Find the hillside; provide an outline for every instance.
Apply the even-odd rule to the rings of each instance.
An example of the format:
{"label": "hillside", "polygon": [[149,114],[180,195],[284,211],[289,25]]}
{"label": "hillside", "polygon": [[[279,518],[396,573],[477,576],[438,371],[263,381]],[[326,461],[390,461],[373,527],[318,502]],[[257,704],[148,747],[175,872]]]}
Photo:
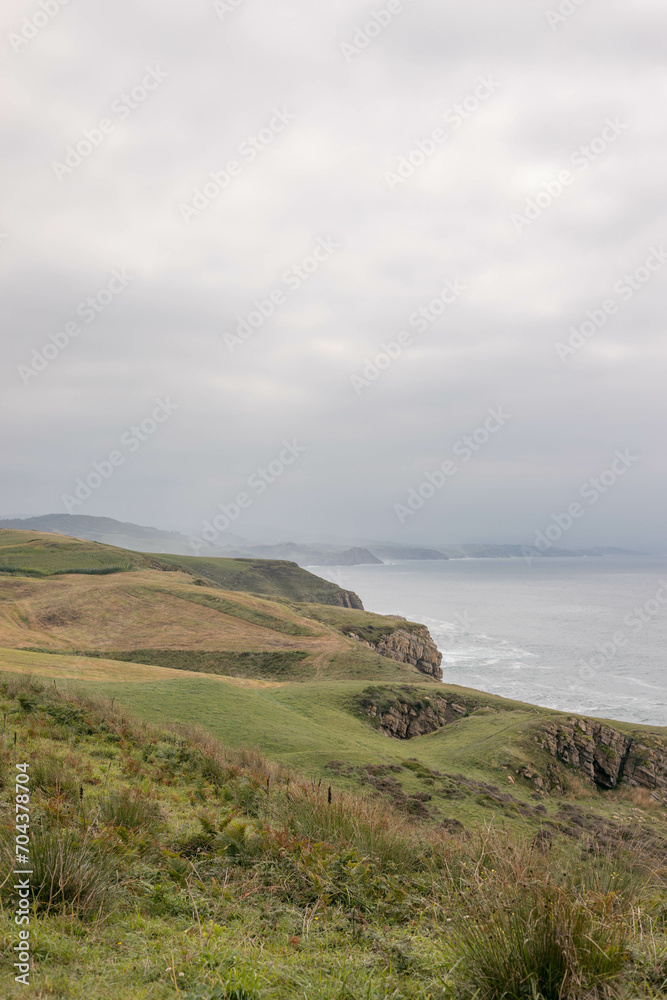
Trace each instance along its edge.
{"label": "hillside", "polygon": [[378,558],[366,548],[360,547],[345,548],[321,545],[315,546],[288,542],[274,545],[261,545],[257,544],[240,549],[231,550],[228,555],[239,557],[250,557],[264,559],[285,559],[293,561],[302,566],[344,566],[381,564],[382,560]]}
{"label": "hillside", "polygon": [[[526,991],[484,993],[480,972],[482,938],[495,919],[502,951],[515,933],[519,949],[534,913],[553,914],[557,900],[568,935],[584,928],[554,992],[542,991],[545,1000],[609,997],[604,976],[619,982],[620,997],[656,999],[667,984],[663,899],[667,850],[667,730],[573,716],[450,685],[427,630],[417,623],[312,599],[321,594],[335,601],[337,588],[287,562],[144,555],[63,536],[0,530],[0,672],[4,678],[2,754],[6,773],[22,755],[34,765],[38,929],[35,991],[19,993],[0,969],[4,997],[97,999],[274,1000],[409,997],[418,1000],[522,1000]],[[45,907],[44,887],[65,862],[69,849],[65,896]],[[173,726],[198,727],[199,736],[173,736]],[[4,907],[5,949],[11,942],[9,911]],[[501,922],[514,911],[523,915],[520,927]]]}
{"label": "hillside", "polygon": [[0,528],[0,574],[16,572],[20,575],[48,576],[77,573],[92,575],[101,575],[144,568],[159,571],[181,570],[191,576],[206,580],[230,590],[248,591],[273,597],[315,602],[362,609],[363,605],[356,595],[310,573],[293,563],[282,561],[193,557],[164,554],[153,556],[104,544],[56,534]]}
{"label": "hillside", "polygon": [[216,558],[163,555],[159,556],[161,563],[179,568],[227,589],[259,593],[278,599],[287,599],[363,609],[362,603],[358,596],[316,576],[288,561],[239,558]]}
{"label": "hillside", "polygon": [[[366,769],[365,794],[346,792],[341,766],[322,785],[250,751],[226,748],[198,729],[141,726],[109,700],[94,701],[35,680],[7,677],[0,681],[0,711],[6,721],[0,756],[5,782],[0,794],[4,814],[13,809],[14,781],[20,763],[31,794],[30,890],[32,894],[30,986],[16,982],[9,960],[0,966],[0,992],[8,1000],[92,1000],[382,1000],[492,1000],[521,998],[658,1000],[667,984],[664,894],[667,884],[664,845],[655,810],[622,796],[616,798],[617,820],[590,822],[590,802],[582,808],[571,792],[561,796],[560,809],[506,803],[498,813],[496,829],[467,834],[451,816],[430,827],[420,809],[441,790],[449,814],[459,795],[446,778],[413,759]],[[6,956],[14,954],[16,889],[6,878],[0,888],[0,926]],[[0,829],[4,866],[13,865],[15,826],[6,821]],[[474,804],[493,795],[468,778],[465,788]],[[404,798],[382,799],[398,775],[405,784]]]}
{"label": "hillside", "polygon": [[[114,546],[149,553],[167,552],[187,555],[193,552],[193,539],[177,531],[167,531],[105,517],[56,513],[22,519],[0,519],[0,529],[13,529],[46,533],[56,533],[84,540],[95,541]],[[195,540],[197,552],[213,555],[225,555],[225,546],[217,546],[199,538]],[[244,540],[235,534],[225,533],[227,546],[245,545]]]}
{"label": "hillside", "polygon": [[[348,634],[353,625],[362,629],[369,619],[363,610],[342,607],[355,597],[287,562],[190,559],[172,556],[159,559],[61,536],[8,530],[0,531],[0,647],[70,653],[229,676],[302,680],[319,677],[369,677],[391,679],[419,677],[417,666],[432,674],[432,664],[424,662],[424,641],[431,646],[431,659],[437,654],[422,626],[415,626],[406,651],[403,637],[392,649],[393,636],[404,636],[405,624],[402,619],[383,618],[375,640],[385,640],[381,653]],[[322,600],[339,601],[313,620],[310,602],[321,596]],[[265,591],[278,599],[274,601],[257,595]]]}

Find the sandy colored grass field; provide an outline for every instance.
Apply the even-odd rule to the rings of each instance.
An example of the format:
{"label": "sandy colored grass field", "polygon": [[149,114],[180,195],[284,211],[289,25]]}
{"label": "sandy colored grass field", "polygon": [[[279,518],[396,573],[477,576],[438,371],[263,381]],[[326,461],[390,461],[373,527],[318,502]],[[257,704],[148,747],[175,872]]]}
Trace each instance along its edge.
{"label": "sandy colored grass field", "polygon": [[[78,681],[86,683],[143,684],[154,682],[176,681],[181,682],[186,679],[203,680],[203,675],[195,672],[89,657],[55,654],[34,653],[24,650],[0,649],[0,672],[6,671],[17,674],[29,674],[44,678],[65,681]],[[206,679],[245,688],[269,688],[279,686],[276,682],[214,675],[206,675]]]}
{"label": "sandy colored grass field", "polygon": [[[320,653],[324,645],[329,650],[333,637],[338,648],[345,648],[346,640],[327,627],[300,617],[282,605],[237,593],[198,587],[184,574],[143,570],[107,576],[65,576],[40,579],[5,577],[0,580],[0,641],[1,645],[58,649],[93,649],[174,648],[248,650],[300,649]],[[230,605],[231,614],[199,602],[218,598]],[[300,629],[309,635],[288,635],[279,630],[281,621],[288,628]],[[254,613],[260,621],[274,619],[275,627],[250,621]]]}

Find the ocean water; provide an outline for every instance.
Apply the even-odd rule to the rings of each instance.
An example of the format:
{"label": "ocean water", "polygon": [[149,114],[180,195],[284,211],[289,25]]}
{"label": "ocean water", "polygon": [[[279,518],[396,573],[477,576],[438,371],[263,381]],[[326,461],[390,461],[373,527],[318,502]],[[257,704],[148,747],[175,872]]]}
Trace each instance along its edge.
{"label": "ocean water", "polygon": [[551,708],[614,719],[667,727],[667,557],[563,558],[551,557],[536,559],[467,559],[438,562],[405,561],[375,566],[313,568],[313,572],[359,594],[367,610],[385,614],[395,613],[427,625],[443,657],[443,672],[447,681]]}

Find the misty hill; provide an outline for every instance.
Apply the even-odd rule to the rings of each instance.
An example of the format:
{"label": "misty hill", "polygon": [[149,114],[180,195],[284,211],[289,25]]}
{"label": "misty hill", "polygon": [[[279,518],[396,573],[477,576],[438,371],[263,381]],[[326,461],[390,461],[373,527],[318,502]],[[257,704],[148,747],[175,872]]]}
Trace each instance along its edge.
{"label": "misty hill", "polygon": [[279,598],[361,609],[363,605],[357,595],[310,573],[291,562],[281,561],[197,557],[168,554],[152,555],[61,535],[0,528],[0,573],[44,577],[68,574],[95,576],[123,573],[143,569],[164,572],[181,571],[201,582],[207,581],[229,590],[250,592]]}
{"label": "misty hill", "polygon": [[[116,520],[112,518],[86,515],[73,515],[56,513],[30,518],[0,520],[0,529],[18,529],[61,534],[142,552],[166,552],[176,554],[192,555],[198,553],[219,555],[224,553],[226,547],[209,544],[201,539],[193,539],[176,531],[168,531]],[[244,540],[235,534],[224,535],[230,545],[245,545]]]}
{"label": "misty hill", "polygon": [[382,559],[377,558],[372,552],[365,548],[357,547],[346,549],[339,549],[333,546],[322,546],[302,545],[291,542],[281,544],[245,546],[241,548],[235,548],[229,551],[230,556],[259,558],[264,559],[289,559],[301,566],[344,566],[378,564],[382,564]]}
{"label": "misty hill", "polygon": [[529,545],[469,543],[456,546],[444,545],[441,550],[447,553],[449,558],[530,558],[553,557],[586,557],[636,554],[623,549],[612,547],[599,547],[587,549],[564,549],[553,546],[543,552]]}
{"label": "misty hill", "polygon": [[302,567],[371,565],[387,561],[416,560],[446,560],[452,558],[472,558],[573,557],[632,554],[624,550],[611,547],[571,550],[553,547],[542,553],[525,545],[472,543],[431,547],[393,544],[385,542],[366,541],[347,545],[343,544],[287,541],[269,544],[251,543],[239,535],[224,532],[218,544],[209,543],[198,537],[98,516],[55,513],[32,518],[0,520],[0,529],[30,530],[60,534],[101,543],[136,552],[190,556],[221,557],[268,560],[288,560]]}
{"label": "misty hill", "polygon": [[301,566],[320,566],[376,564],[382,561],[366,549],[331,545],[308,545],[291,542],[270,545],[250,544],[239,535],[225,532],[219,545],[175,531],[168,531],[116,520],[112,518],[87,515],[73,515],[56,513],[31,518],[0,520],[0,529],[28,530],[60,534],[145,553],[163,553],[188,556],[225,556],[256,559],[289,560]]}
{"label": "misty hill", "polygon": [[371,544],[369,547],[371,552],[379,557],[383,560],[448,560],[449,556],[439,550],[428,548],[401,546],[379,545]]}

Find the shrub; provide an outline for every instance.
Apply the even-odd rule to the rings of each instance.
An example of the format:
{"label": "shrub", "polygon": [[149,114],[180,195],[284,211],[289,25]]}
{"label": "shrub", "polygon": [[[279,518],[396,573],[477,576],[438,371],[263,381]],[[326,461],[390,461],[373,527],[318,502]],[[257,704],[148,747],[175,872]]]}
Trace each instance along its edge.
{"label": "shrub", "polygon": [[455,949],[461,960],[458,969],[463,995],[483,1000],[525,1000],[529,997],[541,1000],[580,1000],[585,996],[591,999],[611,996],[625,966],[627,957],[623,930],[619,925],[594,912],[570,893],[547,884],[522,885],[500,896],[487,896],[468,926],[463,926],[455,937]]}

